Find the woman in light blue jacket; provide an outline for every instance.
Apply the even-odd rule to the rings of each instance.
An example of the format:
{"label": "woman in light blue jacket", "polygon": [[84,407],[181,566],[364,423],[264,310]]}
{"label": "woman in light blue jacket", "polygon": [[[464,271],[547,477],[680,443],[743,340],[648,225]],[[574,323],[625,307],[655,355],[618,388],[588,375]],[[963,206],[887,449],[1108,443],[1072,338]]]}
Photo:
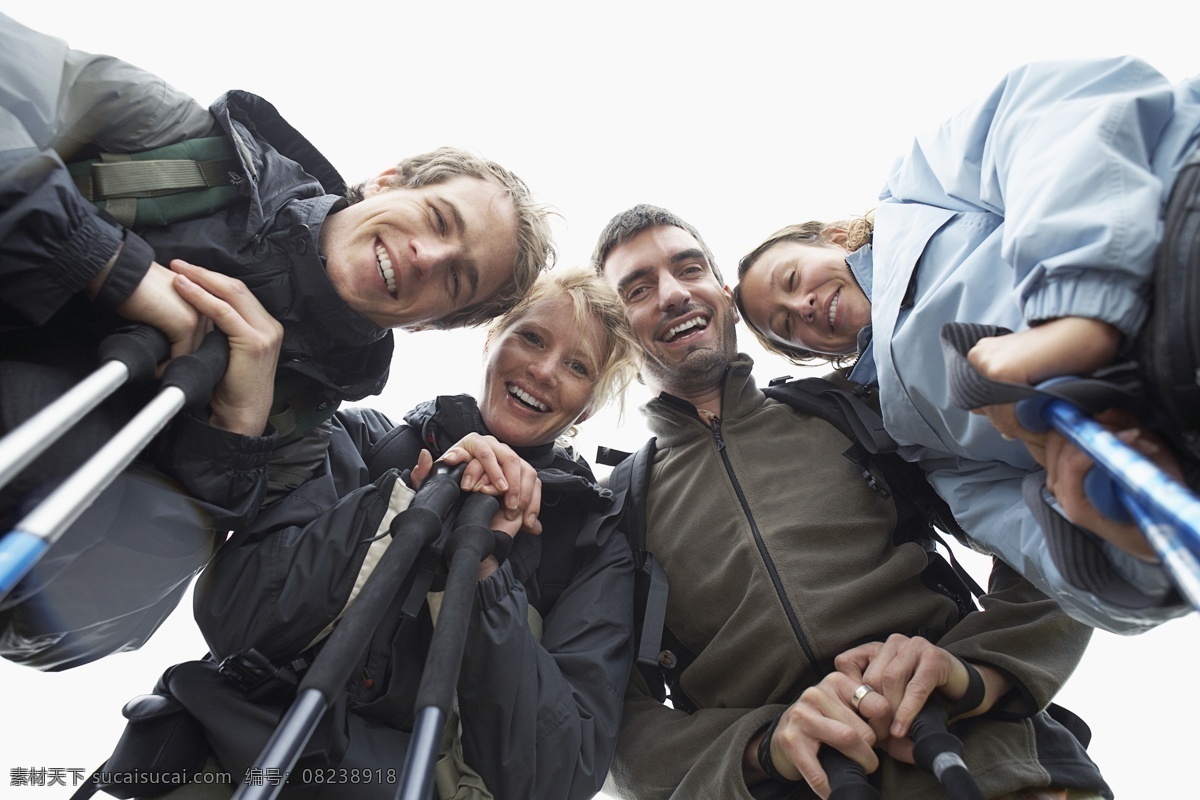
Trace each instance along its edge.
{"label": "woman in light blue jacket", "polygon": [[[938,335],[944,323],[956,321],[1000,326],[1018,333],[982,340],[969,355],[972,363],[993,379],[1034,384],[1055,375],[1088,374],[1111,361],[1145,322],[1155,249],[1162,235],[1162,212],[1176,176],[1196,147],[1200,121],[1200,77],[1175,86],[1143,61],[1124,59],[1035,63],[1010,72],[991,93],[928,134],[920,135],[892,170],[872,219],[799,225],[780,230],[742,260],[736,296],[741,313],[766,347],[794,358],[856,359],[850,379],[878,386],[886,426],[908,459],[920,462],[967,532],[1053,597],[1082,622],[1120,632],[1136,632],[1185,612],[1163,569],[1093,538],[1090,558],[1104,564],[1103,589],[1088,593],[1068,582],[1050,557],[1041,531],[1021,496],[1021,480],[1038,465],[1023,444],[1000,434],[987,418],[958,409],[952,404]],[[1016,435],[1016,424],[992,413],[1001,432]]]}

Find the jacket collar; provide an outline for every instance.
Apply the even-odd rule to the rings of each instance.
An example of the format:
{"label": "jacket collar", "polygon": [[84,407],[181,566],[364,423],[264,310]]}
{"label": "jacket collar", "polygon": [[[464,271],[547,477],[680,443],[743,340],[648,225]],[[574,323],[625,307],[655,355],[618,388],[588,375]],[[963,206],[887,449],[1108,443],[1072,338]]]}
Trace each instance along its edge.
{"label": "jacket collar", "polygon": [[[647,403],[643,410],[651,431],[657,438],[659,447],[674,446],[704,436],[711,436],[711,428],[700,417],[692,403],[664,392]],[[722,381],[722,421],[741,419],[761,407],[767,398],[758,389],[752,375],[753,361],[750,356],[741,353],[727,366]]]}

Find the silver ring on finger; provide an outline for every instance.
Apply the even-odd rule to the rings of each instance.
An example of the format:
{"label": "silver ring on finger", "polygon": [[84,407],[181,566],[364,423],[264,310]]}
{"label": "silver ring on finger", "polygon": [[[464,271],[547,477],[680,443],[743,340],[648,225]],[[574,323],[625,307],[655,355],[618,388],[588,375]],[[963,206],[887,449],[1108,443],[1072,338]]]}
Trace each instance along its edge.
{"label": "silver ring on finger", "polygon": [[851,701],[856,710],[858,709],[861,702],[867,695],[875,690],[867,684],[862,684],[852,693]]}

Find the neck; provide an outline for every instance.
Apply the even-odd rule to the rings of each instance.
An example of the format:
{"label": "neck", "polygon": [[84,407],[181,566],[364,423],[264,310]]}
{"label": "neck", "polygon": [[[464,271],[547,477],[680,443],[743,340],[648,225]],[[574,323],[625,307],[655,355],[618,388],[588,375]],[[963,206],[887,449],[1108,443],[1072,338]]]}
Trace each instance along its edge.
{"label": "neck", "polygon": [[722,413],[723,379],[715,384],[702,387],[670,386],[660,385],[651,387],[655,393],[664,392],[680,398],[689,402],[699,410],[705,410],[719,417]]}

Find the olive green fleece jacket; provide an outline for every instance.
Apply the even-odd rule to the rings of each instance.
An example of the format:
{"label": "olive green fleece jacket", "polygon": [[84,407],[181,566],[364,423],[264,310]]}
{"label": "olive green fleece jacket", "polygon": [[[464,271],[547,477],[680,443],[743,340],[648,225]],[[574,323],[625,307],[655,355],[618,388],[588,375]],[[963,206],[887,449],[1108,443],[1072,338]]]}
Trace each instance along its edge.
{"label": "olive green fleece jacket", "polygon": [[[766,398],[753,383],[750,360],[743,355],[727,370],[720,423],[710,427],[684,402],[664,396],[650,402],[645,410],[657,442],[647,504],[647,549],[663,564],[671,584],[665,624],[697,658],[681,675],[681,688],[700,710],[690,715],[654,701],[636,670],[627,697],[610,786],[629,798],[750,798],[774,787],[747,788],[742,775],[742,755],[749,741],[805,687],[819,682],[837,654],[864,642],[885,639],[891,633],[926,636],[961,658],[1003,669],[1016,685],[994,710],[1012,719],[977,718],[953,726],[965,742],[965,759],[988,798],[1026,786],[1068,785],[1108,792],[1098,771],[1067,731],[1036,710],[1044,707],[1076,667],[1090,638],[1090,629],[1076,622],[1004,564],[996,563],[982,609],[958,622],[953,602],[919,582],[927,557],[918,543],[893,544],[895,509],[892,501],[868,486],[857,466],[842,455],[851,443],[828,423]],[[887,800],[928,800],[945,796],[930,775],[884,756],[880,785]],[[816,797],[804,785],[794,796]]]}

